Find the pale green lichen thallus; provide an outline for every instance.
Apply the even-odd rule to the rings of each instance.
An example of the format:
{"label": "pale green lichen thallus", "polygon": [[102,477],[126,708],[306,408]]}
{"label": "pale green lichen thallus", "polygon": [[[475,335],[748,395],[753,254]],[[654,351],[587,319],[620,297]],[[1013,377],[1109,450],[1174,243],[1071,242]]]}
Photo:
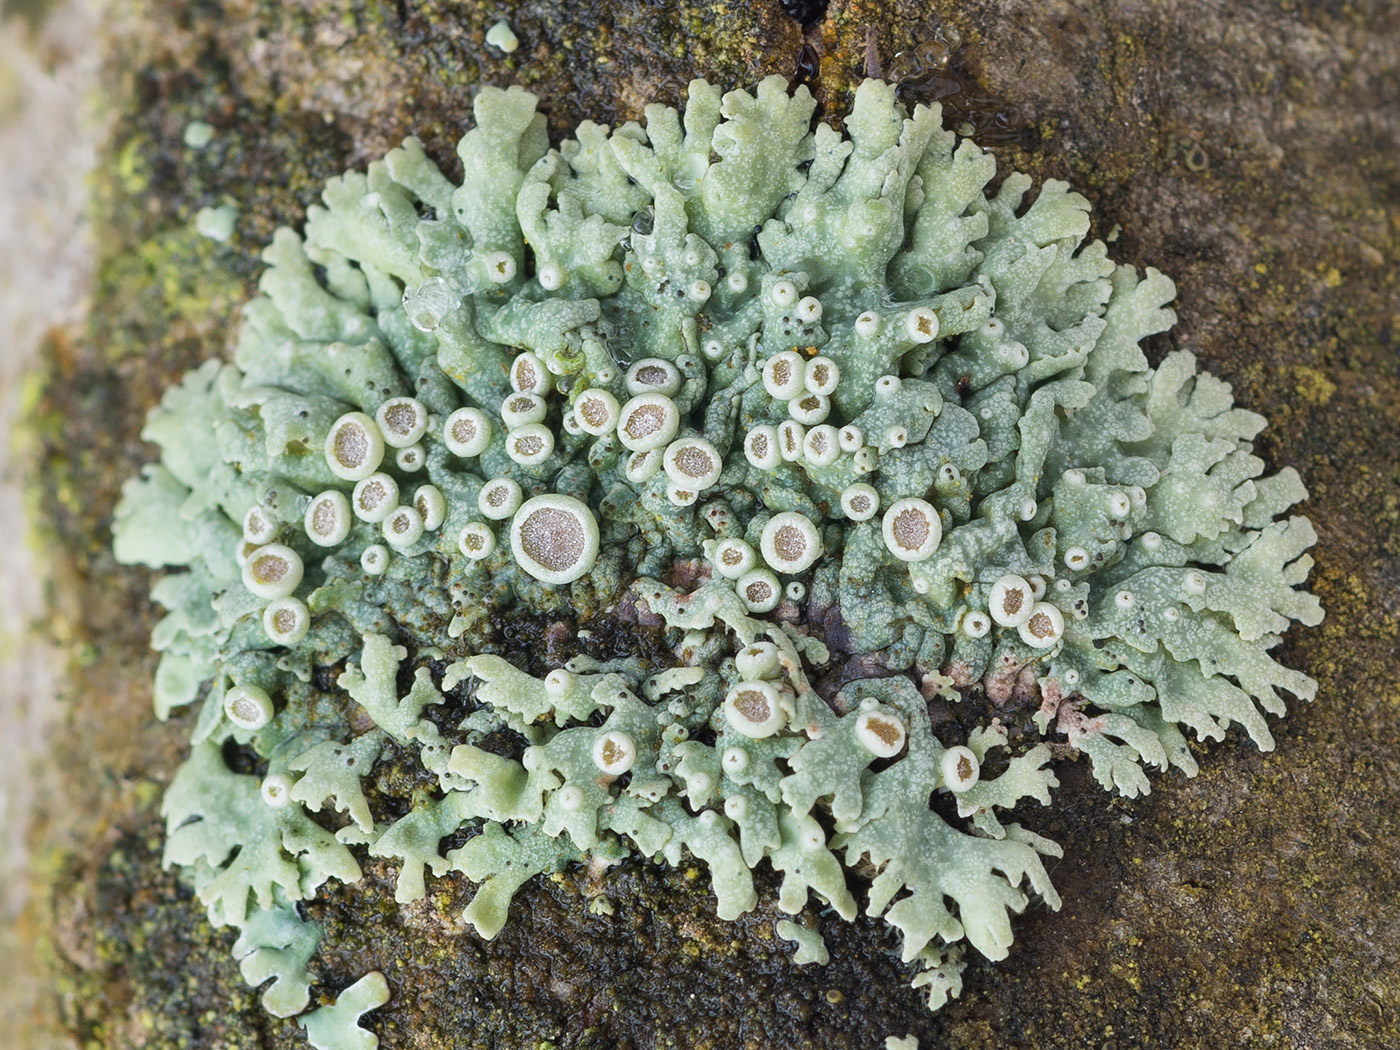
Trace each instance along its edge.
{"label": "pale green lichen thallus", "polygon": [[[1007,816],[1023,799],[1052,803],[1051,746],[1012,748],[999,713],[1033,710],[1041,732],[1084,753],[1106,789],[1146,792],[1145,766],[1196,772],[1185,734],[1217,739],[1236,723],[1265,750],[1285,693],[1309,699],[1316,683],[1269,657],[1291,620],[1316,625],[1323,612],[1304,589],[1314,530],[1287,509],[1306,495],[1294,470],[1268,474],[1250,443],[1265,423],[1179,349],[1151,368],[1140,342],[1172,326],[1170,280],[1113,263],[1089,230],[1088,203],[1063,184],[1010,175],[988,196],[995,160],[942,128],[937,107],[904,111],[886,83],[864,82],[842,133],[818,122],[807,90],[770,77],[752,94],[692,82],[685,111],[648,106],[644,125],[581,125],[555,149],[528,92],[482,89],[460,151],[466,182],[451,182],[412,139],[367,170],[331,181],[302,233],[278,231],[231,364],[211,360],[169,391],[144,430],[163,455],[125,488],[114,532],[121,560],[171,568],[151,596],[169,611],[155,630],[157,713],[200,701],[191,755],[166,794],[167,860],[190,879],[214,922],[239,928],[236,957],[274,1015],[306,1011],[322,929],[300,917],[295,902],[358,878],[367,855],[399,861],[398,902],[422,898],[431,879],[456,870],[476,887],[462,918],[488,939],[506,924],[513,893],[536,873],[634,854],[705,863],[719,915],[736,918],[757,904],[752,870],[765,863],[782,875],[778,908],[879,916],[898,929],[913,981],[934,1009],[960,990],[964,943],[998,960],[1030,898],[1059,906],[1041,859],[1060,848]],[[496,628],[512,618],[553,615],[585,634],[602,623],[663,625],[669,655],[575,656],[557,668],[513,664]],[[376,1045],[358,1020],[393,992],[376,972],[302,1019],[321,1050]],[[435,797],[398,820],[376,811],[362,784],[391,741],[438,780]],[[940,741],[928,716],[934,696],[984,712],[971,736]],[[785,922],[803,963],[826,958],[817,930]],[[258,756],[258,776],[235,771],[223,758],[229,740]],[[471,713],[457,725],[427,716],[451,694]]]}

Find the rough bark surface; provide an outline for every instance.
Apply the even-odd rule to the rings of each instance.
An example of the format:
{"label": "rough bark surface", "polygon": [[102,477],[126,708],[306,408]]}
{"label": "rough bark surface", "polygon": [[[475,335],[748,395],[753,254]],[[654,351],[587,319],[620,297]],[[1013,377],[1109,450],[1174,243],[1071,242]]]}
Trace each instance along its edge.
{"label": "rough bark surface", "polygon": [[[253,290],[260,248],[279,224],[298,224],[327,177],[376,157],[412,132],[444,163],[467,122],[473,84],[524,83],[542,96],[556,132],[584,119],[629,119],[653,98],[676,103],[693,75],[740,86],[769,73],[802,74],[835,114],[865,69],[901,77],[909,99],[943,97],[952,122],[970,124],[1007,169],[1066,179],[1089,197],[1116,259],[1159,268],[1178,281],[1180,325],[1150,351],[1189,348],[1271,422],[1260,446],[1271,467],[1296,466],[1313,492],[1306,509],[1321,534],[1313,583],[1329,613],[1323,627],[1290,636],[1284,658],[1320,679],[1319,698],[1274,727],[1279,748],[1269,755],[1236,738],[1199,750],[1200,776],[1159,778],[1145,801],[1111,801],[1078,769],[1034,826],[1066,846],[1053,875],[1066,907],[1024,917],[1009,961],[970,966],[963,998],[929,1016],[876,924],[824,923],[833,960],[825,968],[793,968],[765,910],[735,925],[718,921],[700,872],[633,863],[606,875],[613,916],[589,915],[580,871],[529,886],[505,932],[489,945],[451,926],[466,888],[443,879],[423,903],[397,908],[383,867],[312,909],[330,929],[318,993],[328,997],[372,965],[385,970],[399,994],[370,1021],[388,1047],[878,1048],[887,1034],[917,1033],[925,1046],[1372,1048],[1400,1044],[1400,472],[1400,14],[1392,3],[1006,0],[835,0],[805,28],[776,2],[481,0],[136,0],[111,8],[101,40],[113,124],[93,184],[98,261],[88,321],[47,341],[44,394],[28,425],[40,444],[30,484],[41,503],[59,619],[74,656],[66,724],[51,746],[63,782],[40,806],[32,919],[45,931],[53,1017],[84,1048],[303,1046],[295,1024],[266,1017],[191,895],[160,867],[159,796],[185,750],[188,725],[156,723],[150,713],[145,575],[113,564],[107,531],[119,484],[151,453],[137,437],[145,411],[182,370],[230,346],[236,308]],[[241,209],[234,238],[222,247],[194,233],[196,210],[229,202]],[[486,27],[505,14],[523,43],[508,57],[483,44]],[[196,118],[218,132],[203,151],[185,147],[182,132]]]}

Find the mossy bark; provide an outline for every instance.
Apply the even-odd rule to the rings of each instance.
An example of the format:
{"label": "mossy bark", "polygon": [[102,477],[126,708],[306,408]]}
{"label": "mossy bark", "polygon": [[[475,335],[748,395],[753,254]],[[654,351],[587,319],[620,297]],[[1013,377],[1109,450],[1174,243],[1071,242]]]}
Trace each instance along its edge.
{"label": "mossy bark", "polygon": [[[1400,574],[1400,355],[1400,17],[1391,6],[1173,0],[1148,5],[1078,4],[1063,0],[836,0],[805,30],[776,3],[345,0],[138,0],[114,9],[105,48],[114,125],[93,187],[101,257],[88,326],[48,344],[46,395],[31,424],[42,445],[35,472],[61,615],[76,641],[68,729],[54,745],[65,786],[38,827],[36,920],[45,932],[59,1022],[84,1047],[277,1047],[303,1045],[294,1023],[267,1018],[191,895],[159,867],[158,798],[184,751],[188,726],[157,724],[150,714],[145,574],[114,565],[107,532],[119,485],[151,453],[138,439],[143,413],[182,370],[230,347],[237,305],[253,291],[260,248],[279,224],[297,224],[327,178],[416,134],[450,171],[476,83],[524,83],[541,95],[556,131],[583,119],[632,120],[648,100],[679,101],[691,76],[738,86],[768,73],[803,74],[835,116],[862,72],[900,73],[909,99],[943,97],[953,121],[973,125],[1008,167],[1069,181],[1088,196],[1116,259],[1158,267],[1178,281],[1180,324],[1150,350],[1190,349],[1271,422],[1259,445],[1271,467],[1296,466],[1313,491],[1306,509],[1321,534],[1313,583],[1329,613],[1322,628],[1289,636],[1284,658],[1320,679],[1319,700],[1293,708],[1270,755],[1237,738],[1198,750],[1200,777],[1161,776],[1145,801],[1111,801],[1078,768],[1033,825],[1066,846],[1054,874],[1066,907],[1024,917],[1009,961],[970,966],[963,998],[928,1016],[877,923],[823,923],[833,959],[825,968],[793,968],[766,909],[736,925],[719,922],[699,871],[629,863],[597,880],[579,871],[529,886],[501,938],[487,945],[454,924],[466,886],[442,879],[418,906],[395,907],[383,868],[311,909],[328,928],[318,993],[327,997],[375,965],[398,992],[371,1020],[388,1047],[879,1047],[887,1034],[917,1033],[928,1047],[1374,1047],[1400,1044]],[[233,240],[221,246],[194,233],[195,211],[225,203],[240,209]],[[505,14],[523,45],[509,57],[483,44],[485,29]],[[217,129],[203,150],[182,141],[194,119]],[[612,915],[589,912],[601,894]]]}

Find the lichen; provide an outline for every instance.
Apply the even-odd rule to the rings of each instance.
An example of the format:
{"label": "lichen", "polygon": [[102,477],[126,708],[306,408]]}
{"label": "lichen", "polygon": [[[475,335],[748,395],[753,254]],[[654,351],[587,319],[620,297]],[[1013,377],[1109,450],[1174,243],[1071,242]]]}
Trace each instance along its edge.
{"label": "lichen", "polygon": [[[863,83],[843,134],[813,120],[811,95],[770,77],[751,95],[693,82],[685,113],[653,105],[644,126],[584,124],[554,149],[529,93],[483,89],[459,151],[467,180],[454,185],[412,139],[367,170],[331,181],[302,234],[279,230],[232,363],[208,362],[166,395],[145,429],[163,457],[125,488],[114,531],[121,560],[174,568],[152,591],[169,613],[155,630],[157,713],[200,701],[193,752],[166,795],[167,862],[186,872],[214,922],[238,927],[243,972],[275,1014],[304,1010],[319,929],[297,917],[295,903],[359,877],[364,857],[397,862],[396,902],[421,900],[431,877],[457,871],[479,886],[461,918],[490,939],[525,880],[580,860],[603,865],[632,853],[706,863],[719,916],[736,919],[758,902],[751,871],[765,862],[781,875],[778,908],[795,915],[816,901],[847,921],[861,908],[899,930],[913,982],[934,1009],[960,990],[964,942],[993,960],[1009,951],[1013,917],[1035,898],[1059,906],[1041,859],[1060,847],[1007,816],[1026,798],[1051,803],[1053,746],[1014,746],[1005,726],[1031,699],[1037,727],[1086,755],[1103,785],[1132,796],[1149,788],[1143,765],[1196,770],[1182,730],[1217,739],[1237,723],[1265,750],[1285,693],[1311,698],[1315,683],[1268,656],[1290,622],[1319,623],[1322,609],[1303,589],[1314,535],[1305,517],[1279,518],[1307,493],[1292,470],[1267,476],[1250,443],[1264,424],[1181,350],[1151,368],[1140,342],[1172,325],[1170,280],[1111,263],[1101,242],[1085,243],[1088,202],[1053,180],[1027,205],[1028,179],[1013,173],[988,197],[994,160],[941,127],[937,106],[904,111],[887,84]],[[573,624],[578,640],[602,625],[663,626],[670,656],[578,653],[552,669],[501,654],[498,625],[539,615]],[[304,1019],[320,1050],[375,1045],[358,1020],[390,993],[376,973]],[[409,813],[375,813],[360,785],[391,748],[429,778]],[[928,712],[932,697],[976,706],[984,725],[963,739],[939,739]],[[786,926],[815,958],[816,930]]]}

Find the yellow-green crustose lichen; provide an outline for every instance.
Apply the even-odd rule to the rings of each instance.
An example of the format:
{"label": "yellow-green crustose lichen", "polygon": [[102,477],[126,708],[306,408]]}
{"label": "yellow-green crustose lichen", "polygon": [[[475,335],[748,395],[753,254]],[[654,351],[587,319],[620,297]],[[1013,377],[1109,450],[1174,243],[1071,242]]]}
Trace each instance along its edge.
{"label": "yellow-green crustose lichen", "polygon": [[[988,198],[994,159],[941,128],[937,107],[905,112],[882,82],[861,85],[843,134],[813,121],[814,100],[772,77],[751,95],[693,82],[685,112],[650,106],[645,126],[584,124],[553,150],[531,94],[483,89],[459,151],[467,178],[455,186],[411,140],[368,169],[331,182],[301,235],[279,230],[232,365],[211,360],[166,395],[145,429],[164,455],[125,488],[114,535],[122,560],[178,568],[155,585],[158,713],[200,700],[191,756],[166,794],[167,861],[188,873],[213,922],[239,928],[234,954],[274,1015],[306,1011],[321,931],[295,908],[329,881],[357,881],[365,855],[399,860],[398,902],[421,899],[429,876],[455,870],[479,886],[462,918],[492,938],[525,880],[575,861],[690,854],[707,864],[720,916],[737,917],[757,903],[751,871],[765,862],[782,875],[779,908],[794,915],[813,902],[848,920],[861,908],[899,928],[913,979],[934,1009],[960,990],[963,943],[1001,959],[1030,893],[1059,906],[1040,859],[1059,847],[1005,817],[1023,798],[1051,802],[1051,747],[1013,748],[997,710],[1031,693],[1040,732],[1069,738],[1107,789],[1146,792],[1145,766],[1196,771],[1183,733],[1217,739],[1236,722],[1264,749],[1284,692],[1311,698],[1316,683],[1268,656],[1291,619],[1315,625],[1323,613],[1303,584],[1315,535],[1305,517],[1279,518],[1306,493],[1292,469],[1266,476],[1250,442],[1265,423],[1179,350],[1152,369],[1138,344],[1172,325],[1170,280],[1111,263],[1101,242],[1085,243],[1088,202],[1052,181],[1027,205],[1028,179],[1013,174]],[[302,1021],[321,1050],[375,1045],[358,1020],[393,993],[374,972]],[[405,817],[376,812],[362,784],[391,743],[436,779],[437,792]],[[513,664],[496,628],[514,618],[555,616],[577,628],[577,655],[554,668]],[[981,727],[957,742],[935,737],[928,710],[933,699],[986,708]],[[663,649],[587,654],[589,631],[663,630]],[[802,962],[826,957],[815,931],[783,922]],[[230,765],[229,745],[255,757],[256,775]]]}

